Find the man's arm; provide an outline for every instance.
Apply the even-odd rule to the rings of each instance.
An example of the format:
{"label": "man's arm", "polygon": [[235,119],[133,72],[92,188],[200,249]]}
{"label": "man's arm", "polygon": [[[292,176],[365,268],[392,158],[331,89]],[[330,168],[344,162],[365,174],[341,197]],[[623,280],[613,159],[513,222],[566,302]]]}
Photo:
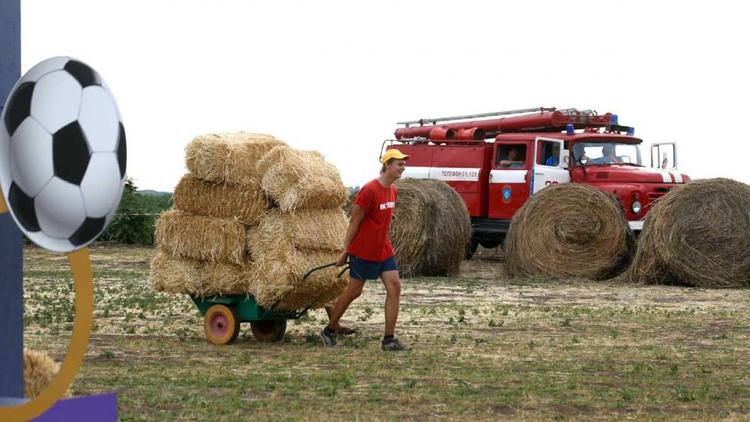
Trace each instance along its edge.
{"label": "man's arm", "polygon": [[338,267],[345,265],[348,257],[347,251],[358,231],[361,223],[365,217],[365,210],[360,206],[356,204],[353,206],[350,220],[344,240],[344,249],[336,263]]}
{"label": "man's arm", "polygon": [[502,167],[510,167],[516,164],[523,164],[523,162],[522,161],[510,160],[502,160],[499,162],[499,166]]}

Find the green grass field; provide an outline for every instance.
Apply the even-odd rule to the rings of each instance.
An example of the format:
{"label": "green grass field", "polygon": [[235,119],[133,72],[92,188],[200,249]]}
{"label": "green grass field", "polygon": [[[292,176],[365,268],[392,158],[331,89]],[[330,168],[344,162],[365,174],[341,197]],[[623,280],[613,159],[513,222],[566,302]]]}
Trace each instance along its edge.
{"label": "green grass field", "polygon": [[[76,395],[118,391],[120,417],[124,420],[344,419],[599,419],[603,418],[661,420],[750,419],[750,290],[714,290],[606,284],[582,281],[508,280],[503,274],[501,260],[491,256],[466,262],[458,278],[404,279],[402,308],[397,335],[412,347],[412,351],[386,354],[379,349],[383,318],[384,288],[378,283],[369,284],[345,317],[345,323],[361,330],[334,349],[324,349],[317,335],[327,319],[321,309],[289,325],[284,343],[258,344],[244,325],[237,344],[215,347],[204,340],[201,317],[188,298],[152,292],[148,282],[148,265],[154,249],[102,245],[91,248],[96,286],[95,324],[86,359],[71,391]],[[73,319],[73,284],[66,258],[29,247],[25,251],[26,347],[47,351],[58,361],[64,357]]]}

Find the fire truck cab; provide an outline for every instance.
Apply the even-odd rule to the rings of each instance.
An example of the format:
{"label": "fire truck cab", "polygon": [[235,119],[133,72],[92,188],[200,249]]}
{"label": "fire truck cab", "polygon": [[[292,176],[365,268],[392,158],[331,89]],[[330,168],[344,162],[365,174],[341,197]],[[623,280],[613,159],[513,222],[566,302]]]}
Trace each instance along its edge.
{"label": "fire truck cab", "polygon": [[642,164],[641,139],[634,136],[634,128],[620,125],[617,116],[610,113],[599,115],[592,111],[579,111],[574,109],[536,108],[466,116],[461,116],[400,122],[404,126],[396,130],[395,139],[384,142],[386,149],[397,148],[410,156],[404,177],[444,180],[463,197],[472,220],[472,240],[467,253],[471,255],[479,244],[485,247],[496,247],[502,243],[515,213],[532,195],[549,186],[567,183],[585,183],[616,196],[622,206],[632,229],[639,231],[651,204],[677,184],[684,183],[690,179],[672,168],[676,162],[676,149],[673,143],[654,144],[650,158],[653,168]]}

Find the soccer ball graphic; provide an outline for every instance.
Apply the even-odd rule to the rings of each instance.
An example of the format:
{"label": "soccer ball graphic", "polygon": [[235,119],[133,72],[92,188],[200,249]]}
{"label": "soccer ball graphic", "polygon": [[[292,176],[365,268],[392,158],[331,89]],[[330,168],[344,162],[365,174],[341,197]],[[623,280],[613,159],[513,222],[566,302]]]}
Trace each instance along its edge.
{"label": "soccer ball graphic", "polygon": [[68,252],[87,246],[102,232],[117,211],[124,184],[126,165],[126,140],[117,105],[110,91],[97,72],[83,62],[67,57],[56,57],[45,60],[33,67],[18,81],[10,93],[0,118],[0,186],[12,216],[26,236],[41,247],[58,252]]}

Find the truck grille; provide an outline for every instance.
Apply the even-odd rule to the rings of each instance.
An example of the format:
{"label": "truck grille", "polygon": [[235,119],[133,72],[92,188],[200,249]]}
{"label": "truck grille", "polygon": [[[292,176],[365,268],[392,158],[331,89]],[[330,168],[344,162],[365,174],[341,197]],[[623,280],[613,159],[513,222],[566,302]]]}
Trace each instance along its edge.
{"label": "truck grille", "polygon": [[663,196],[670,191],[671,187],[656,187],[653,192],[646,193],[649,200],[649,202],[651,202]]}
{"label": "truck grille", "polygon": [[665,195],[665,193],[663,192],[649,192],[647,195],[649,202],[652,202],[657,199]]}

